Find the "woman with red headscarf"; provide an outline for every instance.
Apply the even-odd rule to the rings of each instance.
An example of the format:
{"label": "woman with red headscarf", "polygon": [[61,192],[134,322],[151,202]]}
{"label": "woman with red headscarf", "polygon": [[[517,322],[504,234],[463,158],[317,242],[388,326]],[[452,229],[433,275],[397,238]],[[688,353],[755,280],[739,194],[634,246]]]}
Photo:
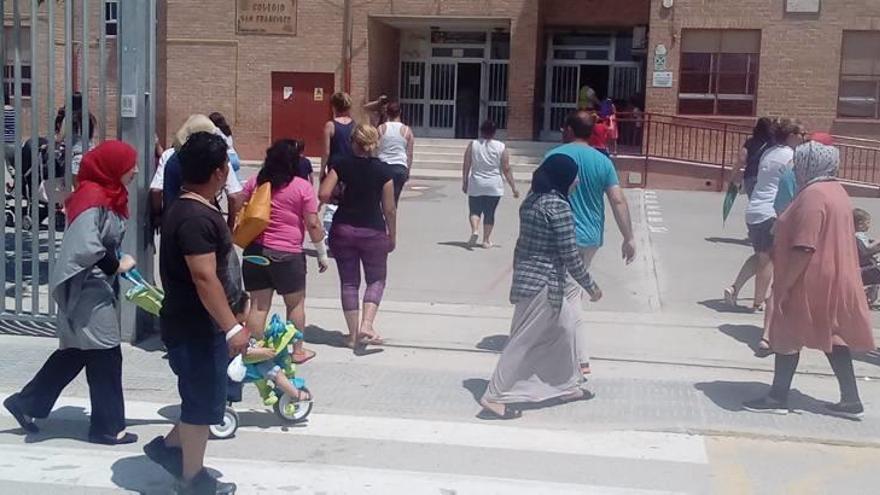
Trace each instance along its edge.
{"label": "woman with red headscarf", "polygon": [[57,332],[60,342],[59,349],[52,354],[37,374],[21,391],[7,398],[4,405],[27,433],[39,431],[33,419],[47,417],[63,389],[85,368],[91,395],[89,442],[112,445],[135,442],[138,436],[125,432],[124,402],[121,375],[122,357],[120,348],[121,332],[117,316],[117,297],[113,286],[117,276],[134,268],[135,262],[131,256],[118,256],[128,216],[128,186],[137,172],[137,153],[131,146],[119,141],[107,141],[86,154],[83,158],[77,178],[79,186],[65,203],[69,224],[51,278],[52,296],[58,305]]}

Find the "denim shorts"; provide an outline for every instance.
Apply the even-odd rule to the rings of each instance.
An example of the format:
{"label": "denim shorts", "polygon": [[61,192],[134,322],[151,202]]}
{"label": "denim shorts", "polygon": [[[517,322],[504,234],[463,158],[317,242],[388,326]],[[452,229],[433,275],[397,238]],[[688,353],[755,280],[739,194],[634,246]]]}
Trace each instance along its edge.
{"label": "denim shorts", "polygon": [[777,218],[772,218],[764,222],[757,224],[748,224],[748,235],[755,252],[758,253],[768,253],[772,250],[774,239],[773,229],[776,219]]}
{"label": "denim shorts", "polygon": [[227,368],[229,360],[228,349],[224,334],[218,332],[209,339],[189,339],[173,347],[168,347],[168,359],[172,370],[178,378],[178,389],[181,400],[181,409],[180,422],[192,425],[214,425],[222,423],[227,399]]}

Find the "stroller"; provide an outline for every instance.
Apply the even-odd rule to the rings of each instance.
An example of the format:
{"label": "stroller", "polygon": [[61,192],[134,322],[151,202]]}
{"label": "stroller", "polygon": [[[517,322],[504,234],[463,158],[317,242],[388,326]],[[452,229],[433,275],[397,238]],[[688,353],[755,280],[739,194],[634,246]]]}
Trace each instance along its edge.
{"label": "stroller", "polygon": [[[258,366],[262,361],[244,358],[246,372],[244,379],[241,383],[230,380],[227,397],[228,403],[222,424],[210,426],[211,437],[217,439],[225,439],[233,437],[240,423],[238,414],[233,407],[234,403],[241,402],[244,383],[252,383],[256,386],[265,406],[273,408],[276,415],[284,422],[290,424],[300,423],[306,420],[311,412],[313,405],[312,399],[299,401],[275,388],[259,371]],[[274,364],[281,368],[281,372],[289,379],[296,389],[304,391],[311,396],[303,378],[296,376],[296,365],[292,362],[293,344],[303,339],[303,334],[290,322],[285,322],[277,315],[273,315],[265,332],[264,345],[275,350],[276,355],[272,360]]]}
{"label": "stroller", "polygon": [[[243,383],[253,383],[257,388],[265,406],[272,407],[279,418],[286,423],[299,423],[305,421],[311,412],[313,405],[312,400],[298,401],[277,389],[264,377],[257,367],[262,361],[245,359],[246,373],[243,382],[228,381],[227,404],[222,424],[210,426],[211,437],[217,439],[226,439],[234,436],[240,423],[238,414],[233,407],[233,403],[242,402]],[[296,376],[296,365],[292,362],[293,345],[303,338],[303,334],[290,322],[283,322],[279,316],[274,314],[266,330],[263,345],[273,349],[276,354],[272,360],[297,389],[304,391],[311,396],[304,379]],[[164,297],[164,292],[146,282],[139,272],[135,269],[122,276],[133,285],[124,294],[126,299],[150,314],[158,316]]]}
{"label": "stroller", "polygon": [[[14,164],[7,163],[7,176],[12,179],[12,184],[6,184],[4,210],[6,227],[15,227],[17,215],[21,209],[22,230],[30,230],[34,221],[30,215],[33,202],[38,201],[38,214],[37,223],[41,224],[49,217],[49,207],[56,207],[56,230],[63,230],[64,224],[63,213],[54,205],[50,205],[45,191],[49,177],[49,167],[53,165],[56,178],[63,178],[65,171],[65,154],[64,145],[60,143],[56,145],[54,157],[49,157],[47,139],[40,136],[37,140],[37,153],[35,157],[31,148],[32,139],[25,140],[22,147],[21,177],[16,177]],[[14,185],[16,180],[21,180],[21,201],[16,203],[13,191]],[[38,174],[37,181],[40,189],[34,191],[33,184],[33,173]]]}

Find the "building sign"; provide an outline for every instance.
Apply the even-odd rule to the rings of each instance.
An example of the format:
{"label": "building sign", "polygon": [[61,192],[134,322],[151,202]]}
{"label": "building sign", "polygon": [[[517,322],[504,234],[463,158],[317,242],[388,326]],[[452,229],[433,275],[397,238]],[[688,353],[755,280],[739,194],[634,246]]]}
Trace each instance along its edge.
{"label": "building sign", "polygon": [[236,30],[238,35],[273,35],[296,36],[297,0],[237,0],[236,4],[237,23]]}
{"label": "building sign", "polygon": [[667,71],[667,55],[655,54],[654,57],[654,71]]}
{"label": "building sign", "polygon": [[324,88],[320,87],[316,87],[318,88],[314,88],[313,99],[316,102],[320,102],[324,101]]}
{"label": "building sign", "polygon": [[786,13],[817,14],[820,12],[820,0],[786,0]]}
{"label": "building sign", "polygon": [[657,71],[653,73],[652,86],[656,88],[673,88],[673,72],[669,71]]}
{"label": "building sign", "polygon": [[293,97],[294,92],[294,88],[291,86],[285,86],[283,89],[283,100],[291,100]]}

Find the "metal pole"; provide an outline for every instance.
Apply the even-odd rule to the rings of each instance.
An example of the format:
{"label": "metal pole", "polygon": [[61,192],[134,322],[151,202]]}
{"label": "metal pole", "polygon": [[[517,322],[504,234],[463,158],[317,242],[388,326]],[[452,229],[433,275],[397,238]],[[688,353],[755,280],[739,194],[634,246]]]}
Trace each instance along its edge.
{"label": "metal pole", "polygon": [[15,313],[19,315],[22,311],[22,291],[23,287],[22,282],[23,277],[22,254],[23,250],[22,227],[24,214],[22,202],[23,198],[22,189],[23,176],[22,169],[22,127],[21,118],[23,114],[22,95],[22,73],[20,48],[21,44],[21,16],[19,0],[13,0],[13,29],[14,51],[14,86],[16,122],[15,131],[15,165],[14,186],[15,224],[14,244],[15,252],[14,258],[15,302]]}
{"label": "metal pole", "polygon": [[343,82],[343,90],[348,93],[351,93],[352,77],[352,0],[344,0],[343,9],[343,65],[344,69]]}
{"label": "metal pole", "polygon": [[62,132],[64,136],[64,150],[65,164],[64,168],[65,176],[64,185],[65,192],[69,193],[72,189],[73,183],[72,165],[73,151],[73,86],[74,82],[73,77],[74,68],[73,57],[74,32],[73,0],[66,0],[65,5],[65,45],[65,97],[63,127]]}
{"label": "metal pole", "polygon": [[99,70],[98,74],[99,92],[99,107],[98,116],[99,120],[98,125],[99,137],[99,141],[103,142],[106,138],[107,118],[107,100],[106,80],[107,76],[106,59],[106,14],[107,4],[106,0],[102,0],[101,3],[99,29]]}
{"label": "metal pole", "polygon": [[[6,181],[6,174],[10,165],[6,160],[6,151],[5,147],[9,145],[5,136],[5,120],[6,106],[12,104],[11,100],[7,99],[6,70],[6,65],[8,61],[7,55],[6,36],[6,28],[4,23],[3,34],[0,38],[0,52],[3,58],[3,84],[4,90],[1,96],[4,110],[4,146],[3,165],[0,169],[0,183],[5,189]],[[5,295],[6,285],[5,281],[9,280],[8,264],[4,264],[4,296],[0,302],[0,312],[6,313],[6,301],[7,297]],[[0,0],[0,12],[5,13],[5,0]],[[8,197],[4,188],[4,200]],[[6,215],[4,213],[4,224]]]}
{"label": "metal pole", "polygon": [[[148,31],[155,29],[155,25],[150,23],[154,7],[151,0],[149,5],[145,2],[119,2],[119,16],[118,26],[120,107],[119,118],[119,137],[136,148],[139,157],[138,164],[141,171],[130,187],[129,203],[130,219],[123,245],[124,252],[131,254],[138,260],[145,278],[152,278],[150,256],[147,246],[149,240],[146,234],[148,227],[148,185],[152,168],[153,147],[146,144],[152,142],[147,133],[153,119],[148,91],[152,79],[150,61],[154,48],[149,45],[154,38]],[[152,321],[146,313],[137,311],[135,305],[125,304],[121,306],[121,324],[124,341],[133,342],[151,326]]]}
{"label": "metal pole", "polygon": [[[47,137],[48,145],[47,154],[49,162],[48,171],[49,185],[56,188],[56,166],[54,124],[55,92],[55,2],[49,1],[47,5],[48,26],[47,55]],[[54,199],[55,195],[51,190],[49,193],[48,218],[49,233],[48,240],[48,260],[49,274],[53,273],[56,256],[56,212]],[[55,312],[54,300],[51,296],[53,287],[47,282],[49,295],[47,312],[52,316]]]}
{"label": "metal pole", "polygon": [[39,148],[40,124],[39,119],[40,103],[39,78],[37,58],[38,50],[38,17],[39,5],[38,0],[31,0],[30,19],[31,84],[31,141],[30,194],[28,200],[30,210],[31,226],[31,241],[30,245],[31,267],[31,313],[35,316],[40,314],[40,298],[39,294],[40,278],[39,265],[40,261],[39,236],[40,223],[39,208],[39,188],[42,170],[42,163],[40,159]]}
{"label": "metal pole", "polygon": [[90,144],[90,126],[89,83],[89,61],[90,41],[88,11],[89,0],[82,0],[81,14],[82,20],[81,68],[82,66],[80,91],[82,96],[81,121],[81,146],[83,155],[89,150]]}

